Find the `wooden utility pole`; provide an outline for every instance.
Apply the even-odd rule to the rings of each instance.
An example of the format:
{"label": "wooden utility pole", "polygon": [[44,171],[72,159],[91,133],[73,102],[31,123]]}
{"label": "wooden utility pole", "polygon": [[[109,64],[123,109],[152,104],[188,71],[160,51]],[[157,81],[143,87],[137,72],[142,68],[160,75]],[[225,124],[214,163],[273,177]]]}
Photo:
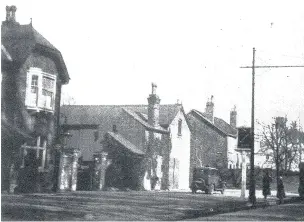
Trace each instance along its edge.
{"label": "wooden utility pole", "polygon": [[256,201],[255,189],[255,185],[254,166],[254,150],[255,144],[254,146],[255,126],[254,110],[255,100],[255,48],[253,48],[253,52],[252,71],[252,101],[251,120],[251,136],[252,140],[250,156],[250,180],[249,197],[249,201],[253,204],[251,205],[255,205]]}
{"label": "wooden utility pole", "polygon": [[254,115],[255,101],[255,68],[283,68],[300,67],[304,67],[303,65],[289,66],[291,65],[279,66],[255,66],[255,53],[256,51],[254,47],[253,50],[253,57],[252,66],[244,66],[239,68],[251,68],[252,70],[252,99],[251,118],[251,134],[252,140],[250,156],[250,181],[249,200],[254,207],[256,203],[255,187],[255,183],[254,166],[254,150],[255,144],[254,146],[255,134],[255,119]]}

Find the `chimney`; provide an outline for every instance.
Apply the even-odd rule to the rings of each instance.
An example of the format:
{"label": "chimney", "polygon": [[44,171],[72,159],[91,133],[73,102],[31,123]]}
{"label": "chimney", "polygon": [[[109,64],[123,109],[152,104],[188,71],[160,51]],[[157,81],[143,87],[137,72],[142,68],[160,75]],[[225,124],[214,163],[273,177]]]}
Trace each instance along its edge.
{"label": "chimney", "polygon": [[278,128],[286,126],[287,118],[285,117],[277,117],[273,118],[275,119],[275,124],[276,128]]}
{"label": "chimney", "polygon": [[210,101],[209,98],[206,104],[205,114],[208,120],[210,120],[213,124],[214,120],[214,105],[213,100],[213,96],[212,94]]}
{"label": "chimney", "polygon": [[14,6],[6,6],[6,21],[9,22],[14,22],[12,23],[16,22],[15,14],[17,9],[17,7],[13,5]]}
{"label": "chimney", "polygon": [[148,122],[150,125],[154,127],[158,127],[159,125],[159,108],[160,100],[158,96],[157,94],[156,96],[156,91],[157,85],[154,83],[152,83],[152,93],[149,95],[148,100]]}
{"label": "chimney", "polygon": [[230,125],[234,128],[236,128],[237,124],[237,115],[236,106],[234,106],[234,107],[230,112]]}

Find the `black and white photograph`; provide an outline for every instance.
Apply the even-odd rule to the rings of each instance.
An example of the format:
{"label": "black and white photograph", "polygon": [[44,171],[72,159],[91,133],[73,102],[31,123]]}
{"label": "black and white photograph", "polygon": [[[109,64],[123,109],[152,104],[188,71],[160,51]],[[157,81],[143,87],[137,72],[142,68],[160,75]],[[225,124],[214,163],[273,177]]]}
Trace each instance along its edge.
{"label": "black and white photograph", "polygon": [[209,1],[163,0],[2,0],[0,4],[1,38],[1,221],[304,221],[304,1],[220,0]]}

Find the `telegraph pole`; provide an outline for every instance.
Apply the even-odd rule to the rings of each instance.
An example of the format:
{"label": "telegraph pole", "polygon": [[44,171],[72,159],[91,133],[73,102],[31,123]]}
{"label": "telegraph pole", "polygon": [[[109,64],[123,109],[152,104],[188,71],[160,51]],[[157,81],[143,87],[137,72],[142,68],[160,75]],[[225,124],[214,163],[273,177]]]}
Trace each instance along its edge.
{"label": "telegraph pole", "polygon": [[255,143],[254,145],[255,135],[255,118],[254,114],[255,102],[255,68],[283,68],[300,67],[304,67],[304,65],[300,65],[292,66],[288,65],[282,66],[255,66],[255,53],[256,51],[254,47],[253,50],[253,55],[252,66],[244,66],[239,68],[251,68],[252,70],[252,98],[251,119],[251,136],[252,138],[250,150],[250,179],[249,200],[252,204],[252,206],[255,206],[256,202],[256,196],[254,168],[254,151]]}
{"label": "telegraph pole", "polygon": [[254,146],[255,130],[255,120],[254,116],[255,92],[255,48],[253,48],[253,52],[252,69],[252,101],[251,120],[251,136],[252,140],[251,143],[250,164],[250,183],[249,196],[249,200],[252,204],[254,206],[256,202],[255,187],[254,165],[254,150],[255,144]]}

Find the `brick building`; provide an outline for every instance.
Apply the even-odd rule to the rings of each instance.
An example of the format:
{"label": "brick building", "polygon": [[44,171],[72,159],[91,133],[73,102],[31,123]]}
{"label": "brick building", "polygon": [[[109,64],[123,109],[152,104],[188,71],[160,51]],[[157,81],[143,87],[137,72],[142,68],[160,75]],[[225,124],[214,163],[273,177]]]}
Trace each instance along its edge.
{"label": "brick building", "polygon": [[18,186],[18,191],[22,192],[41,191],[45,189],[51,189],[53,185],[54,167],[53,149],[52,149],[58,135],[58,130],[61,88],[62,84],[67,84],[69,80],[69,76],[61,54],[52,44],[33,28],[32,24],[21,25],[17,22],[15,17],[17,8],[14,6],[6,6],[6,20],[2,22],[1,31],[1,72],[2,76],[1,87],[1,155],[2,191],[8,191],[13,192],[16,186]]}
{"label": "brick building", "polygon": [[[94,160],[90,172],[95,175],[85,177],[93,179],[92,186],[85,189],[101,189],[105,187],[114,187],[122,189],[174,189],[189,189],[190,151],[190,132],[184,111],[181,104],[160,105],[160,97],[156,94],[156,85],[152,84],[152,92],[148,98],[148,105],[99,105],[93,106],[71,105],[61,106],[62,116],[63,128],[73,135],[70,141],[70,147],[78,147],[81,151],[81,162],[86,162]],[[78,183],[78,189],[82,189],[82,184]],[[82,180],[80,175],[77,180]]]}
{"label": "brick building", "polygon": [[208,166],[219,168],[217,169],[238,168],[239,166],[239,161],[238,154],[235,150],[237,147],[237,128],[236,130],[237,113],[234,108],[230,113],[230,124],[221,119],[214,116],[214,104],[211,96],[211,100],[206,103],[206,108],[204,113],[197,110],[191,110],[187,115],[188,121],[190,125],[191,135],[191,168],[196,167],[210,165]]}

